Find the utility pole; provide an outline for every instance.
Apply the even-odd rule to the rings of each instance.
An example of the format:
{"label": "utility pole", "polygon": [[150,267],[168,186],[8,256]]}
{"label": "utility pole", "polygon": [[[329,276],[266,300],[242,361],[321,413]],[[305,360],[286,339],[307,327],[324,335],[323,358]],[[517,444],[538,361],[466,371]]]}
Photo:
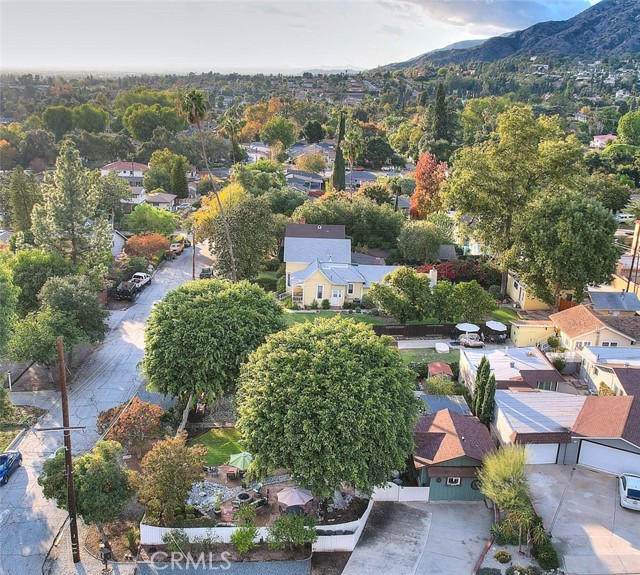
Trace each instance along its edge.
{"label": "utility pole", "polygon": [[67,481],[67,492],[68,510],[70,522],[70,528],[73,562],[78,564],[81,560],[79,550],[79,540],[77,524],[77,516],[73,475],[71,442],[66,377],[63,341],[61,336],[58,336],[56,341],[58,358],[60,384],[64,434],[65,466]]}

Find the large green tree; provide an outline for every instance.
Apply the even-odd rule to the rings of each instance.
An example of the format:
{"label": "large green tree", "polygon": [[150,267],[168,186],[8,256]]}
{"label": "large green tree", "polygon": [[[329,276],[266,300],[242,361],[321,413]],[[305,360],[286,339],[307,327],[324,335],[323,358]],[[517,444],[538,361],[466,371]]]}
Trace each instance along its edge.
{"label": "large green tree", "polygon": [[35,311],[38,307],[38,295],[41,289],[49,278],[60,277],[71,275],[74,269],[69,259],[57,253],[49,253],[36,249],[26,249],[18,251],[10,263],[12,271],[14,284],[20,291],[17,301],[17,311],[20,315],[24,315],[31,311]]}
{"label": "large green tree", "polygon": [[175,231],[177,223],[176,218],[172,213],[152,206],[148,204],[140,204],[134,208],[132,212],[126,219],[126,223],[128,230],[135,234],[139,234],[145,232],[152,232],[167,236]]}
{"label": "large green tree", "polygon": [[478,473],[482,493],[489,499],[495,502],[499,508],[508,511],[520,505],[523,498],[527,497],[528,483],[526,471],[526,459],[524,446],[519,445],[506,446],[494,453],[487,455],[484,460],[483,466]]}
{"label": "large green tree", "polygon": [[240,428],[247,448],[254,456],[252,468],[259,477],[279,468],[288,469],[299,483],[311,485],[316,494],[329,496],[343,484],[367,492],[387,482],[393,469],[404,469],[413,449],[413,428],[417,414],[417,401],[413,395],[414,375],[403,363],[397,350],[388,345],[390,338],[378,338],[370,326],[345,319],[333,318],[298,324],[287,330],[274,335],[252,355],[243,367],[237,396]]}
{"label": "large green tree", "polygon": [[632,112],[629,112],[620,118],[618,125],[618,133],[622,142],[622,143],[634,146],[640,146],[640,111],[636,111]]}
{"label": "large green tree", "polygon": [[109,120],[109,114],[105,109],[88,104],[83,104],[72,109],[72,114],[73,124],[76,129],[84,130],[90,133],[98,133],[104,131]]}
{"label": "large green tree", "polygon": [[56,105],[47,107],[42,114],[42,119],[48,130],[54,133],[56,141],[60,141],[66,133],[70,131],[73,127],[73,121],[72,110],[65,106]]}
{"label": "large green tree", "polygon": [[105,253],[108,253],[111,242],[107,219],[97,215],[98,195],[89,172],[83,167],[79,153],[72,142],[65,140],[60,147],[60,152],[53,175],[47,178],[42,186],[43,202],[34,207],[32,214],[34,237],[37,245],[46,251],[55,252],[69,257],[74,264],[91,264],[104,258]]}
{"label": "large green tree", "polygon": [[17,166],[13,171],[10,178],[9,187],[9,201],[11,208],[11,224],[14,231],[21,231],[25,232],[30,230],[32,225],[31,216],[32,211],[39,198],[39,187],[33,175],[27,175],[21,166]]}
{"label": "large green tree", "polygon": [[578,190],[598,200],[606,208],[614,212],[621,212],[629,202],[632,190],[627,184],[621,181],[619,177],[611,174],[607,175],[597,172],[577,183]]}
{"label": "large green tree", "polygon": [[515,244],[512,256],[515,268],[521,273],[521,277],[536,297],[553,304],[563,290],[574,290],[576,300],[580,301],[588,284],[608,283],[615,268],[620,252],[613,242],[617,226],[613,216],[598,201],[576,192],[561,190],[556,193],[541,196],[529,206],[526,220],[515,236]]}
{"label": "large green tree", "polygon": [[443,242],[443,238],[440,229],[431,223],[423,221],[414,221],[406,223],[401,232],[398,241],[398,251],[404,262],[408,264],[425,264],[433,262],[438,258],[440,246]]}
{"label": "large green tree", "polygon": [[170,193],[174,194],[179,198],[187,198],[189,195],[189,190],[187,176],[180,163],[176,161],[173,165],[170,172],[169,189]]}
{"label": "large green tree", "polygon": [[340,115],[338,132],[332,176],[332,185],[334,190],[339,192],[345,190],[346,184],[344,155],[342,148],[345,135],[346,115],[346,111],[341,111]]}
{"label": "large green tree", "polygon": [[382,283],[374,283],[368,293],[368,297],[399,322],[404,324],[411,320],[419,319],[428,315],[431,304],[431,296],[430,281],[427,275],[417,273],[414,269],[406,267],[400,267],[385,277]]}
{"label": "large green tree", "polygon": [[145,332],[145,354],[142,364],[144,372],[152,388],[165,394],[186,398],[191,394],[203,394],[210,397],[219,397],[228,392],[233,391],[240,368],[250,353],[263,343],[268,335],[283,328],[282,310],[273,299],[257,286],[244,282],[236,284],[215,280],[202,280],[186,284],[168,293],[165,299],[155,305],[151,313]]}
{"label": "large green tree", "polygon": [[185,127],[184,119],[178,114],[174,107],[167,107],[156,104],[149,106],[140,103],[136,103],[127,108],[122,117],[122,123],[129,133],[138,141],[148,141],[152,136],[155,129],[161,126],[174,134]]}
{"label": "large green tree", "polygon": [[455,285],[453,293],[453,307],[456,321],[477,323],[482,321],[493,311],[497,309],[497,304],[493,296],[483,289],[477,281],[474,280],[469,282],[460,282]]}
{"label": "large green tree", "polygon": [[304,124],[303,129],[303,133],[306,140],[309,144],[320,142],[324,138],[325,134],[325,129],[319,121],[315,120],[309,120]]}
{"label": "large green tree", "polygon": [[260,133],[262,140],[270,146],[275,146],[282,151],[287,150],[296,140],[298,135],[295,124],[289,120],[280,116],[273,116],[264,126]]}
{"label": "large green tree", "polygon": [[13,323],[18,293],[18,289],[13,285],[11,275],[7,268],[0,264],[0,353],[2,352],[9,338],[11,327]]}
{"label": "large green tree", "polygon": [[[134,493],[131,483],[131,472],[121,464],[122,448],[119,443],[112,441],[99,441],[91,452],[73,459],[73,472],[77,512],[87,524],[96,525],[103,543],[107,542],[104,524],[117,518],[124,510],[129,503]],[[38,478],[38,483],[42,486],[45,499],[56,499],[59,509],[68,509],[67,488],[64,449],[59,449],[54,457],[45,461],[42,474]]]}

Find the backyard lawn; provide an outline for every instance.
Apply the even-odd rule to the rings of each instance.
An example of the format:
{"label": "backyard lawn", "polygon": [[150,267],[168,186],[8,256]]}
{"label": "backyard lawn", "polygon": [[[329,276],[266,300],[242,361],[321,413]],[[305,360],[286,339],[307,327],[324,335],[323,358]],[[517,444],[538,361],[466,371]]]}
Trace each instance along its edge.
{"label": "backyard lawn", "polygon": [[231,455],[245,451],[240,444],[240,433],[234,428],[217,428],[211,430],[195,439],[190,443],[204,445],[208,451],[206,458],[207,465],[216,466],[226,463]]}
{"label": "backyard lawn", "polygon": [[355,319],[353,320],[376,325],[381,325],[385,323],[378,317],[365,314],[350,314],[327,310],[323,310],[316,313],[305,313],[285,312],[284,318],[288,327],[296,323],[314,321],[321,317],[325,318],[340,315],[346,318]]}
{"label": "backyard lawn", "polygon": [[460,350],[454,349],[446,354],[440,354],[436,352],[434,348],[428,348],[424,349],[405,349],[399,350],[402,359],[405,364],[408,364],[415,361],[419,361],[424,359],[429,362],[433,362],[438,361],[450,364],[455,362],[459,362],[460,354]]}
{"label": "backyard lawn", "polygon": [[520,318],[517,313],[515,309],[508,307],[499,307],[496,311],[491,314],[493,320],[502,322],[506,324],[512,320],[519,320]]}

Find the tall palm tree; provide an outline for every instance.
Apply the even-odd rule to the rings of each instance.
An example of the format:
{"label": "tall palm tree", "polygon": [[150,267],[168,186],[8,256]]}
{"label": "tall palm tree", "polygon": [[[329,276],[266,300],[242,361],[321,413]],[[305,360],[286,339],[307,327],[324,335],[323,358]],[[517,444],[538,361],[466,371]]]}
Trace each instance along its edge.
{"label": "tall palm tree", "polygon": [[[213,175],[210,168],[205,144],[204,133],[202,129],[202,122],[205,117],[206,113],[208,97],[204,91],[193,89],[186,94],[182,96],[180,103],[181,110],[187,117],[190,124],[196,126],[200,135],[203,156],[209,177],[213,182]],[[232,280],[235,284],[237,280],[237,269],[233,249],[233,245],[228,220],[217,190],[214,187],[213,192],[217,201],[218,206],[223,224],[229,250]],[[193,249],[195,250],[195,232]]]}

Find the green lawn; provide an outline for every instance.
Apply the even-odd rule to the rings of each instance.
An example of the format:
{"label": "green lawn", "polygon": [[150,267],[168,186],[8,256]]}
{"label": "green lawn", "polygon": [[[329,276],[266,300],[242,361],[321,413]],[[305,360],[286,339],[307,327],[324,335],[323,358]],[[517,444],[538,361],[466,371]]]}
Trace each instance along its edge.
{"label": "green lawn", "polygon": [[191,444],[199,444],[204,445],[208,451],[206,458],[207,465],[217,466],[226,463],[231,455],[245,451],[240,444],[240,433],[234,428],[217,428],[209,431],[205,434],[192,441]]}
{"label": "green lawn", "polygon": [[411,362],[425,359],[429,362],[433,362],[438,361],[450,364],[455,362],[459,362],[460,352],[458,349],[451,350],[448,354],[440,354],[436,352],[434,348],[428,348],[426,349],[407,349],[399,350],[402,359],[405,364],[409,364]]}
{"label": "green lawn", "polygon": [[325,318],[337,315],[342,315],[343,317],[366,323],[377,325],[381,325],[385,323],[377,317],[366,314],[350,314],[346,313],[342,314],[339,312],[328,310],[322,310],[315,313],[298,313],[285,311],[284,318],[288,327],[296,323],[315,321],[319,318],[323,317]]}
{"label": "green lawn", "polygon": [[499,307],[496,311],[491,314],[493,320],[499,321],[503,323],[507,323],[512,320],[516,320],[520,319],[515,309],[506,307]]}
{"label": "green lawn", "polygon": [[20,431],[20,429],[14,429],[12,430],[8,430],[0,431],[0,452],[6,450],[9,445],[18,434]]}

